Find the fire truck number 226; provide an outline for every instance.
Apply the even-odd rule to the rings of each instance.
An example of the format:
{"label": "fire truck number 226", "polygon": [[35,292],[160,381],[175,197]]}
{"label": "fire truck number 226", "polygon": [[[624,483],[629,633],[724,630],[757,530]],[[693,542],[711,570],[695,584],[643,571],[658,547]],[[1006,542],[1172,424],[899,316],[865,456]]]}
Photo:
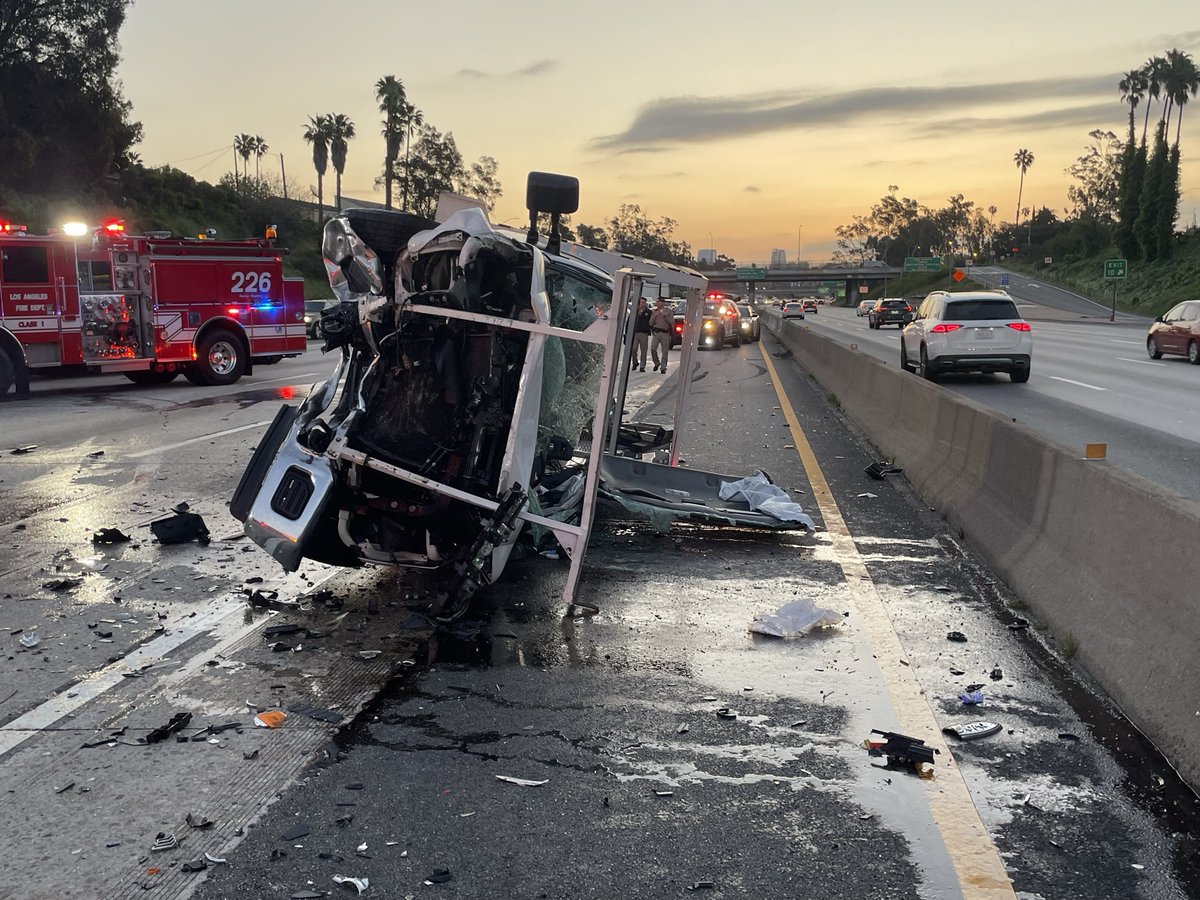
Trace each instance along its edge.
{"label": "fire truck number 226", "polygon": [[111,224],[83,241],[57,235],[39,237],[0,231],[0,396],[15,382],[18,390],[27,385],[29,372],[60,367],[77,367],[106,372],[119,372],[138,384],[166,383],[181,374],[196,384],[227,385],[250,373],[254,363],[267,364],[305,351],[303,280],[282,275],[282,250],[266,240],[222,241],[132,236]]}

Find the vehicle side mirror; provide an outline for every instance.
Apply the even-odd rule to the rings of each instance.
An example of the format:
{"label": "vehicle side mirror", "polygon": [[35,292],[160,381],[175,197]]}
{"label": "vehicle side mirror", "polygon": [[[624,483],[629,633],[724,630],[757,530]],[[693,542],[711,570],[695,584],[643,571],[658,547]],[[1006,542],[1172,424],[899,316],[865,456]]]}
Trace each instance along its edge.
{"label": "vehicle side mirror", "polygon": [[570,214],[578,211],[579,199],[579,181],[576,177],[540,172],[530,172],[527,181],[526,207],[529,211],[556,214]]}
{"label": "vehicle side mirror", "polygon": [[1167,321],[1162,314],[1156,316],[1154,320],[1157,323],[1164,323]]}

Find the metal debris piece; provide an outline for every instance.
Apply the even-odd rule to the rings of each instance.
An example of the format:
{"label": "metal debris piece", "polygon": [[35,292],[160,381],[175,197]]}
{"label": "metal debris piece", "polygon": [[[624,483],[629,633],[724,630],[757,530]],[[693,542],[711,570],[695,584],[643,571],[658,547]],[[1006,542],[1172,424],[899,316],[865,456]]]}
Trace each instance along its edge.
{"label": "metal debris piece", "polygon": [[802,637],[814,629],[834,626],[840,624],[843,617],[834,610],[818,607],[809,599],[797,599],[784,604],[775,613],[757,615],[747,629],[752,633],[786,639]]}
{"label": "metal debris piece", "polygon": [[177,846],[178,843],[173,833],[159,832],[156,837],[150,849],[154,852],[164,851],[172,849]]}
{"label": "metal debris piece", "polygon": [[29,445],[13,448],[11,451],[11,455],[22,455],[27,454],[38,448],[38,445],[34,444],[35,445]]}
{"label": "metal debris piece", "polygon": [[1060,733],[1057,735],[1060,740],[1075,742],[1081,741],[1080,737],[1072,733]]}
{"label": "metal debris piece", "polygon": [[258,758],[260,750],[257,748],[252,751],[243,751],[243,758],[246,760],[253,760]]}
{"label": "metal debris piece", "polygon": [[203,829],[211,827],[216,823],[202,815],[197,815],[189,812],[185,819],[186,824],[191,828],[198,829]]}
{"label": "metal debris piece", "polygon": [[873,499],[877,499],[879,495],[869,492],[863,492],[856,495],[857,498]]}
{"label": "metal debris piece", "polygon": [[72,781],[60,787],[55,789],[55,794],[61,794],[69,790],[75,786],[75,782]]}
{"label": "metal debris piece", "polygon": [[369,877],[358,878],[340,875],[334,875],[333,878],[334,883],[351,885],[357,889],[357,893],[361,895],[369,886]]}
{"label": "metal debris piece", "polygon": [[301,890],[290,895],[290,900],[324,900],[326,894],[320,892],[309,890]]}
{"label": "metal debris piece", "polygon": [[867,475],[873,479],[878,480],[883,480],[885,475],[894,474],[902,474],[903,469],[882,461],[870,463],[864,470]]}
{"label": "metal debris piece", "polygon": [[674,796],[674,792],[670,790],[655,790],[654,794],[659,797],[669,797]]}
{"label": "metal debris piece", "polygon": [[263,638],[268,641],[269,639],[298,633],[307,635],[307,627],[295,624],[280,624],[269,626],[263,630]]}
{"label": "metal debris piece", "polygon": [[178,544],[196,541],[202,544],[209,543],[210,533],[201,515],[189,512],[179,512],[172,516],[150,523],[151,532],[160,544]]}
{"label": "metal debris piece", "polygon": [[677,727],[676,732],[678,734],[686,734],[689,730],[689,726],[686,724],[681,724]]}
{"label": "metal debris piece", "polygon": [[1002,726],[998,723],[980,720],[959,725],[942,728],[943,733],[957,738],[961,740],[972,740],[987,737],[1002,731]]}
{"label": "metal debris piece", "polygon": [[383,653],[381,650],[363,650],[358,652],[358,656],[363,659],[368,660],[374,659]]}
{"label": "metal debris piece", "polygon": [[951,668],[949,673],[955,676],[961,676],[965,674],[964,670],[953,668]]}
{"label": "metal debris piece", "polygon": [[495,775],[495,778],[504,782],[526,787],[540,786],[548,783],[549,779],[539,780],[525,779],[513,776],[501,775]]}
{"label": "metal debris piece", "polygon": [[218,857],[206,852],[205,854],[205,858],[209,863],[216,864],[227,864],[227,858]]}

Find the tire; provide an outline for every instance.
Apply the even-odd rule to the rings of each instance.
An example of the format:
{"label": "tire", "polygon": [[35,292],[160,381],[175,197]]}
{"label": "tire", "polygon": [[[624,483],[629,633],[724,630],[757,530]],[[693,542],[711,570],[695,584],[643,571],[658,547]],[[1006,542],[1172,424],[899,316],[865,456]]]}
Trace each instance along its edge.
{"label": "tire", "polygon": [[248,360],[248,351],[240,338],[231,331],[220,329],[209,332],[203,337],[197,346],[197,361],[183,373],[193,383],[211,386],[221,386],[233,384],[240,379],[245,372]]}
{"label": "tire", "polygon": [[418,232],[434,227],[436,223],[424,217],[402,211],[383,209],[353,208],[342,211],[354,231],[373,251],[390,264],[399,252],[405,248],[409,239]]}
{"label": "tire", "polygon": [[1187,358],[1189,362],[1194,365],[1200,365],[1200,347],[1195,340],[1189,340],[1187,347]]}
{"label": "tire", "polygon": [[923,378],[929,381],[936,381],[937,377],[930,368],[926,349],[923,345],[920,350],[920,373]]}
{"label": "tire", "polygon": [[146,370],[148,371],[130,372],[124,373],[125,377],[135,384],[145,386],[166,384],[172,382],[181,373],[177,370],[169,371],[160,371]]}
{"label": "tire", "polygon": [[1023,384],[1028,382],[1030,375],[1030,368],[1027,367],[1022,369],[1014,369],[1009,372],[1009,377],[1013,383]]}
{"label": "tire", "polygon": [[1159,350],[1156,340],[1152,335],[1147,340],[1147,352],[1150,358],[1156,360],[1161,359],[1163,354],[1161,350]]}
{"label": "tire", "polygon": [[12,359],[6,350],[0,346],[0,399],[4,398],[15,383],[15,369]]}
{"label": "tire", "polygon": [[900,357],[900,366],[905,372],[913,373],[916,371],[916,367],[908,359],[906,348],[903,338],[901,338]]}

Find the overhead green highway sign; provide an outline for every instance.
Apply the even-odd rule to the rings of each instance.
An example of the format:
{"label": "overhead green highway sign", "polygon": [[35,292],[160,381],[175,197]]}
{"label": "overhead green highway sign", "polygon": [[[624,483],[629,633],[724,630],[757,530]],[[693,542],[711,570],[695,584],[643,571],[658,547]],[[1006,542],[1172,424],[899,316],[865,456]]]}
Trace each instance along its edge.
{"label": "overhead green highway sign", "polygon": [[904,263],[904,272],[937,271],[942,268],[942,260],[938,257],[920,258],[922,257],[906,257]]}
{"label": "overhead green highway sign", "polygon": [[759,267],[736,267],[735,272],[737,280],[761,280],[765,279],[766,273],[766,269]]}

